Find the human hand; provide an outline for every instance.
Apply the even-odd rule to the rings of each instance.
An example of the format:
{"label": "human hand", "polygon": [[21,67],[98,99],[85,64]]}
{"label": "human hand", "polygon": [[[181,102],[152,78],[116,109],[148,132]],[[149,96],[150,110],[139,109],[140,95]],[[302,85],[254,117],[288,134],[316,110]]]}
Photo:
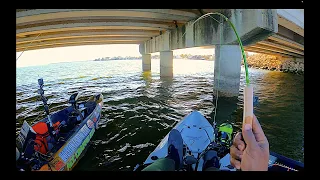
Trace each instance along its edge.
{"label": "human hand", "polygon": [[262,129],[260,124],[255,115],[253,115],[252,128],[250,124],[243,124],[242,133],[239,132],[235,137],[233,141],[233,144],[230,149],[230,153],[231,157],[230,161],[233,166],[244,171],[268,171],[269,153],[269,144],[267,139]]}

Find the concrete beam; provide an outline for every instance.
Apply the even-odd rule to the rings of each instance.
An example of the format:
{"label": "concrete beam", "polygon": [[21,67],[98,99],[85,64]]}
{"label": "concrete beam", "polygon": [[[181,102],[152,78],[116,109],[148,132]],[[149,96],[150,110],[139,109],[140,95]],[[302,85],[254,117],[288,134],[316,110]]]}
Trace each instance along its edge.
{"label": "concrete beam", "polygon": [[27,47],[36,45],[40,46],[52,44],[71,43],[91,42],[104,41],[138,41],[142,42],[147,40],[150,38],[146,37],[103,37],[105,38],[97,37],[90,37],[86,38],[78,38],[68,39],[52,40],[33,43],[30,46],[29,44],[31,43],[21,43],[16,45],[17,48]]}
{"label": "concrete beam", "polygon": [[291,57],[293,56],[283,54],[281,53],[276,52],[262,49],[251,47],[244,47],[245,51],[253,52],[257,53],[261,53],[271,55],[273,55],[285,57]]}
{"label": "concrete beam", "polygon": [[298,54],[304,56],[304,52],[303,51],[292,48],[279,44],[274,43],[272,42],[266,41],[262,41],[257,43],[259,45],[263,45],[273,47],[284,50]]}
{"label": "concrete beam", "polygon": [[119,16],[121,17],[115,16],[117,17],[74,17],[66,19],[61,19],[43,20],[30,23],[22,23],[15,26],[18,28],[22,28],[39,26],[43,26],[57,24],[79,23],[94,22],[117,22],[121,21],[136,22],[146,22],[146,23],[150,22],[154,23],[167,24],[172,26],[170,27],[175,27],[175,23],[179,26],[180,26],[186,23],[188,21],[178,21],[167,19],[146,18],[130,17],[125,17]]}
{"label": "concrete beam", "polygon": [[141,41],[114,41],[110,40],[112,41],[108,41],[84,42],[80,42],[82,43],[77,42],[63,43],[57,44],[41,45],[30,46],[27,48],[16,48],[16,52],[19,52],[27,50],[34,50],[50,48],[63,47],[72,46],[89,45],[97,45],[114,44],[140,44],[143,42]]}
{"label": "concrete beam", "polygon": [[258,44],[252,46],[248,46],[251,47],[259,49],[267,50],[280,53],[282,54],[289,55],[293,57],[303,57],[303,56],[293,53],[277,48],[272,47]]}
{"label": "concrete beam", "polygon": [[279,24],[280,25],[287,28],[296,33],[304,37],[304,9],[277,9],[278,18],[278,22]]}
{"label": "concrete beam", "polygon": [[278,32],[277,34],[283,37],[285,37],[295,42],[300,44],[304,44],[304,37],[292,31],[291,30],[284,27],[280,25],[278,27]]}
{"label": "concrete beam", "polygon": [[[220,24],[210,18],[206,18],[201,20],[200,20],[192,26],[193,21],[188,22],[187,24],[181,27],[171,30],[144,43],[145,48],[145,53],[152,53],[162,51],[167,51],[184,48],[215,45],[226,44],[237,44],[237,40],[234,32],[228,23]],[[265,39],[269,36],[277,32],[277,26],[278,28],[276,10],[259,10],[255,9],[251,10],[236,10],[225,10],[224,13],[234,24],[241,39],[244,45],[253,44],[261,40]],[[220,19],[219,17],[215,16],[213,17]],[[185,36],[181,36],[185,33]],[[220,35],[221,32],[222,38]]]}
{"label": "concrete beam", "polygon": [[110,19],[108,20],[117,19],[128,19],[135,20],[133,19],[145,20],[162,21],[173,22],[174,20],[178,23],[184,23],[197,17],[197,15],[195,14],[177,10],[173,10],[165,9],[161,10],[151,9],[120,9],[98,10],[94,9],[80,10],[72,10],[68,9],[58,10],[50,10],[48,9],[40,10],[30,10],[26,12],[21,12],[17,13],[16,25],[19,26],[30,24],[43,23],[47,22],[60,21],[70,20],[89,19]]}
{"label": "concrete beam", "polygon": [[160,77],[172,77],[173,75],[173,51],[161,51],[160,54]]}
{"label": "concrete beam", "polygon": [[94,32],[88,31],[84,31],[78,32],[80,31],[71,32],[69,31],[61,33],[57,33],[43,34],[37,38],[36,39],[37,35],[30,36],[25,38],[20,37],[16,37],[16,44],[27,43],[41,41],[52,40],[67,39],[76,38],[97,37],[129,37],[127,36],[134,37],[150,37],[154,36],[159,35],[159,31],[153,31],[133,30],[104,30],[102,31],[98,31]]}
{"label": "concrete beam", "polygon": [[[61,18],[65,18],[77,16],[85,16],[83,17],[92,16],[108,16],[106,17],[115,16],[121,16],[125,17],[129,16],[142,18],[145,17],[152,17],[160,19],[166,19],[171,18],[177,20],[188,18],[193,19],[197,17],[197,14],[189,12],[179,10],[169,9],[36,9],[32,10],[22,11],[16,12],[16,18],[25,18],[27,19],[22,19],[16,23],[22,23],[22,20],[25,22],[39,20],[38,15],[44,15],[40,18],[44,19]],[[29,19],[25,17],[34,17]],[[52,17],[53,14],[56,17]]]}
{"label": "concrete beam", "polygon": [[39,26],[28,28],[17,29],[16,32],[16,36],[20,36],[34,34],[64,31],[76,30],[95,29],[132,29],[153,30],[164,30],[169,28],[169,25],[161,24],[144,23],[134,22],[97,22],[95,23],[81,23],[65,24],[51,25],[43,26]]}
{"label": "concrete beam", "polygon": [[303,50],[304,50],[304,45],[300,44],[289,39],[278,35],[274,35],[267,38],[271,40],[272,40],[284,45],[298,49]]}

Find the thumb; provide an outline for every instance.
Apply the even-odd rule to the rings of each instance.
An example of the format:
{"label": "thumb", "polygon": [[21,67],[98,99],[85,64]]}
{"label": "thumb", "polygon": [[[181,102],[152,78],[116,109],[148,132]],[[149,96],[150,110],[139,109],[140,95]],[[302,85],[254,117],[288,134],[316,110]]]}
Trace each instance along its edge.
{"label": "thumb", "polygon": [[257,143],[254,135],[252,131],[252,128],[250,124],[245,124],[243,129],[242,130],[242,135],[244,140],[247,145],[247,147],[252,148],[258,145],[257,144]]}

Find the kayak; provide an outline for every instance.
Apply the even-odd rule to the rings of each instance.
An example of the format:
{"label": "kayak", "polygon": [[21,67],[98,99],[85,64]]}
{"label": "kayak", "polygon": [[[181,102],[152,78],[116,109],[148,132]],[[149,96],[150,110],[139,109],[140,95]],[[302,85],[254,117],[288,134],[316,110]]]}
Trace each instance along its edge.
{"label": "kayak", "polygon": [[[98,127],[98,123],[100,119],[103,102],[103,94],[98,94],[91,96],[86,102],[77,102],[79,94],[77,93],[71,95],[69,102],[70,106],[51,115],[37,122],[30,126],[25,120],[16,141],[16,168],[21,171],[69,171],[73,169],[85,153],[89,146],[89,142]],[[48,117],[52,125],[53,126],[48,125]]]}
{"label": "kayak", "polygon": [[93,96],[86,102],[78,104],[83,107],[80,112],[83,114],[83,118],[80,122],[70,123],[73,109],[71,106],[55,113],[51,115],[51,119],[54,124],[54,129],[56,132],[56,138],[53,138],[48,132],[47,123],[46,125],[47,118],[43,119],[31,126],[25,121],[24,122],[17,140],[17,146],[16,151],[22,155],[17,161],[17,168],[20,170],[32,170],[61,171],[63,170],[68,171],[72,170],[84,154],[88,147],[89,142],[98,127],[98,123],[100,119],[100,116],[103,103],[103,97],[102,93],[97,95]]}
{"label": "kayak", "polygon": [[[216,151],[219,158],[220,170],[225,171],[237,171],[230,163],[230,148],[232,141],[232,132],[233,134],[232,125],[224,123],[215,129],[201,113],[197,111],[193,111],[188,115],[181,120],[173,129],[177,129],[181,134],[183,141],[184,146],[183,151],[183,159],[184,164],[181,170],[188,171],[202,171],[202,167],[204,160],[204,155],[207,151],[212,149]],[[304,169],[304,164],[300,162],[296,161],[273,152],[270,152],[269,164],[268,171],[300,171]],[[166,157],[168,153],[168,140],[169,132],[154,150],[147,158],[142,165],[137,165],[134,170],[136,171],[141,170],[147,166],[153,163],[157,159]],[[230,135],[229,139],[221,135],[226,134]],[[188,162],[188,159],[195,159],[195,161]],[[225,132],[227,133],[220,133]]]}

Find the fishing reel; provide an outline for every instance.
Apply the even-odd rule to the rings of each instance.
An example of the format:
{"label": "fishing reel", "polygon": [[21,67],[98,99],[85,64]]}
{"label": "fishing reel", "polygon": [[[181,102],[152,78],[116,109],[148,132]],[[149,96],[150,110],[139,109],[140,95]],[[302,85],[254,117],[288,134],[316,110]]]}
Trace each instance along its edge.
{"label": "fishing reel", "polygon": [[225,123],[221,123],[223,124],[219,125],[216,138],[216,143],[224,146],[228,148],[232,145],[232,138],[233,128],[231,124]]}
{"label": "fishing reel", "polygon": [[223,123],[216,128],[215,129],[215,140],[208,145],[208,149],[211,149],[217,152],[218,156],[218,157],[222,158],[223,157],[228,153],[230,148],[232,144],[232,138],[233,128],[231,124],[227,123]]}

